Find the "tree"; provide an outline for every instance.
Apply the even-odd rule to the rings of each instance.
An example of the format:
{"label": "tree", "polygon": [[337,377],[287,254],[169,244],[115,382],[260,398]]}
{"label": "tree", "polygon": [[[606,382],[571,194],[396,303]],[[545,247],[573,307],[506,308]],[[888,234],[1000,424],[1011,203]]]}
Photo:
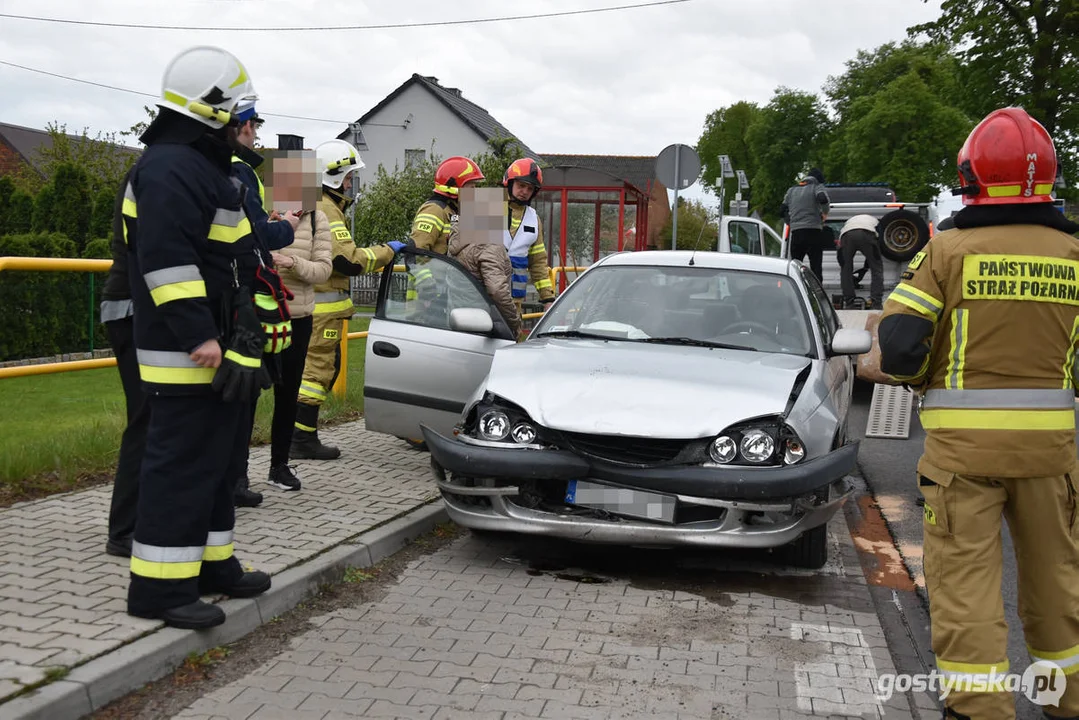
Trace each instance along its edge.
{"label": "tree", "polygon": [[[720,155],[729,155],[734,169],[744,170],[748,179],[755,176],[757,167],[747,139],[749,129],[760,116],[761,110],[755,103],[742,101],[725,108],[721,108],[709,114],[705,121],[705,126],[696,148],[702,163],[702,184],[719,198],[721,187],[725,187],[725,199],[730,200],[737,191],[737,179],[721,179]],[[750,191],[745,191],[743,198],[752,201]]]}
{"label": "tree", "polygon": [[1075,177],[1079,138],[1079,0],[944,0],[938,20],[909,28],[908,33],[913,36],[923,34],[944,39],[954,45],[961,64],[960,80],[965,91],[960,98],[969,113],[980,119],[998,107],[1021,105],[1048,130],[1064,163],[1066,176]]}
{"label": "tree", "polygon": [[912,202],[930,202],[945,188],[955,183],[955,156],[974,122],[957,105],[958,85],[956,61],[944,44],[907,41],[901,44],[888,43],[871,52],[862,50],[847,65],[847,71],[841,76],[828,78],[824,91],[837,115],[824,163],[829,179],[850,182],[888,182],[901,199]]}
{"label": "tree", "polygon": [[425,161],[402,168],[395,166],[392,174],[380,165],[373,180],[361,187],[351,212],[355,213],[355,242],[361,246],[380,244],[395,240],[407,240],[415,214],[421,204],[431,195],[434,173],[443,159],[435,153],[433,147]]}
{"label": "tree", "polygon": [[53,178],[61,165],[77,166],[84,172],[91,196],[103,188],[115,190],[136,158],[133,154],[118,141],[116,133],[98,133],[95,138],[90,138],[85,128],[75,139],[67,134],[66,125],[50,124],[46,127],[51,139],[51,145],[42,145],[38,150],[39,166],[46,178]]}
{"label": "tree", "polygon": [[[719,229],[712,212],[698,200],[687,200],[681,195],[678,199],[678,229],[677,250],[714,250],[716,247]],[[673,232],[673,213],[660,232],[657,242],[660,248],[668,249],[672,248]]]}
{"label": "tree", "polygon": [[32,228],[34,233],[60,233],[73,242],[76,252],[81,253],[88,241],[93,207],[93,201],[88,174],[82,167],[67,162],[56,166],[49,182],[35,197]]}
{"label": "tree", "polygon": [[754,192],[753,209],[759,210],[765,218],[776,219],[786,190],[812,165],[819,164],[831,125],[820,98],[814,93],[779,87],[747,131],[747,140],[756,170],[749,179]]}

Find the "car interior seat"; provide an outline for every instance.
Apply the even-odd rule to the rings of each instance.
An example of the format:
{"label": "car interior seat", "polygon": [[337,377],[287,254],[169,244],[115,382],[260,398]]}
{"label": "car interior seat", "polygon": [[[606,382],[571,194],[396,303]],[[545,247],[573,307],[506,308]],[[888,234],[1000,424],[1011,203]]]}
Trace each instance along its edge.
{"label": "car interior seat", "polygon": [[750,285],[744,292],[739,301],[739,307],[743,321],[759,323],[778,333],[783,331],[783,326],[788,324],[793,314],[786,294],[779,288],[764,284]]}
{"label": "car interior seat", "polygon": [[739,313],[737,308],[734,304],[726,302],[716,302],[705,306],[703,320],[703,338],[713,338],[725,334],[726,328],[739,320]]}

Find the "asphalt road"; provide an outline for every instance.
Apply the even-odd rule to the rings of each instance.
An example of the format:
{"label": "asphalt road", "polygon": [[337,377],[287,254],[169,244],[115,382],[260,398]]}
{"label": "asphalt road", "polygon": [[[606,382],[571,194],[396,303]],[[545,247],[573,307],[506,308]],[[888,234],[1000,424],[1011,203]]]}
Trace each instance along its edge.
{"label": "asphalt road", "polygon": [[[921,577],[922,565],[922,508],[916,504],[920,496],[916,481],[916,465],[923,449],[925,435],[919,423],[916,411],[912,413],[909,439],[904,440],[863,438],[868,419],[872,387],[861,387],[850,417],[851,432],[862,438],[859,460],[863,478],[891,533],[903,562],[916,582],[917,590],[881,586],[887,583],[878,583],[876,594],[878,600],[888,594],[893,605],[897,600],[903,607],[900,619],[884,624],[901,672],[905,663],[908,667],[907,672],[924,672],[924,664],[932,662],[928,626],[927,602]],[[1009,629],[1008,654],[1012,673],[1021,673],[1030,664],[1017,611],[1017,573],[1013,544],[1004,522],[1004,568],[1002,590]],[[1017,720],[1043,720],[1042,711],[1022,696],[1017,703]],[[912,645],[916,652],[912,655],[903,655]],[[885,609],[881,616],[889,614]]]}

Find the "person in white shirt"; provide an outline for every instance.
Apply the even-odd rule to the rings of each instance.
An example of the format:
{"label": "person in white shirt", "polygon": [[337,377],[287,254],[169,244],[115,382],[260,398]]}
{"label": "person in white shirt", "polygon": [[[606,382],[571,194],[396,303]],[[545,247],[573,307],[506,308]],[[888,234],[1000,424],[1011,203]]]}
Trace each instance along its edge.
{"label": "person in white shirt", "polygon": [[855,300],[854,279],[854,255],[860,251],[865,258],[871,274],[870,299],[868,306],[879,310],[882,306],[883,282],[883,264],[877,231],[878,219],[865,213],[852,217],[845,223],[840,232],[838,252],[840,256],[841,274],[841,285],[844,307],[849,308],[853,306]]}

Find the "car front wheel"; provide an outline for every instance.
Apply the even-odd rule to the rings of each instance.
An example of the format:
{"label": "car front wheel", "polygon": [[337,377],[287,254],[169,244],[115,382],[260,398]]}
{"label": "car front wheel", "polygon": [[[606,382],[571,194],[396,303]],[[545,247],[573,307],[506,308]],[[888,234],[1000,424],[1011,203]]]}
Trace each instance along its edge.
{"label": "car front wheel", "polygon": [[787,564],[797,567],[811,569],[819,569],[826,564],[828,557],[827,532],[827,524],[816,527],[806,532],[796,540],[784,547],[782,558]]}

